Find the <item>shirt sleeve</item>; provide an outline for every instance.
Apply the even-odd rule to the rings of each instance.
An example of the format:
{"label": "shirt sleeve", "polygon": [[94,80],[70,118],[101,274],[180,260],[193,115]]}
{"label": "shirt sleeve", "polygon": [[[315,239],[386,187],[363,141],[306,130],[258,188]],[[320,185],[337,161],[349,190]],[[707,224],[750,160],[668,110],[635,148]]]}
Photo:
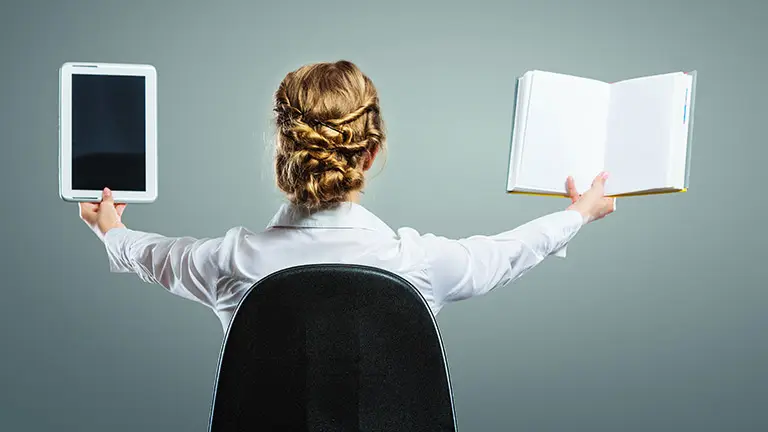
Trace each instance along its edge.
{"label": "shirt sleeve", "polygon": [[485,294],[499,286],[503,286],[517,279],[549,256],[555,254],[563,256],[566,245],[577,233],[584,224],[583,216],[575,211],[567,210],[540,217],[513,230],[490,236],[479,235],[457,240],[426,234],[420,240],[427,255],[435,300],[442,304]]}
{"label": "shirt sleeve", "polygon": [[111,271],[123,273],[130,272],[135,273],[145,282],[159,284],[172,293],[188,299],[193,300],[215,309],[217,298],[217,288],[227,269],[231,268],[233,250],[240,231],[236,228],[231,229],[223,237],[208,239],[198,239],[190,237],[167,237],[157,234],[132,230],[122,227],[109,230],[103,238]]}

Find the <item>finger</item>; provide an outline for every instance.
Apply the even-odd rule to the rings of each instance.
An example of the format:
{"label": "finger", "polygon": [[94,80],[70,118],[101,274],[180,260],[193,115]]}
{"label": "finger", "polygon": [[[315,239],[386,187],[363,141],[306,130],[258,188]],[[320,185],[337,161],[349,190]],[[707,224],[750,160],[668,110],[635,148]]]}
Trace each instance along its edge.
{"label": "finger", "polygon": [[98,208],[98,203],[88,202],[80,202],[79,204],[79,208],[81,212],[84,211],[96,211]]}
{"label": "finger", "polygon": [[609,176],[608,172],[602,172],[593,180],[592,187],[597,187],[601,188],[604,187],[606,181]]}
{"label": "finger", "polygon": [[98,203],[86,202],[81,202],[78,206],[79,213],[81,217],[97,213],[98,209]]}
{"label": "finger", "polygon": [[121,217],[125,209],[126,205],[125,203],[120,203],[115,205],[115,208],[118,215],[119,216]]}
{"label": "finger", "polygon": [[79,218],[84,221],[90,224],[94,222],[98,216],[97,217],[98,211],[98,206],[93,203],[83,202],[85,203],[79,203],[78,210],[79,208]]}
{"label": "finger", "polygon": [[570,176],[567,179],[567,187],[568,195],[572,200],[572,202],[576,202],[579,198],[579,194],[576,188],[574,178]]}
{"label": "finger", "polygon": [[600,195],[604,195],[605,187],[605,182],[608,177],[608,173],[604,171],[597,176],[592,182],[592,186],[589,188],[599,191]]}

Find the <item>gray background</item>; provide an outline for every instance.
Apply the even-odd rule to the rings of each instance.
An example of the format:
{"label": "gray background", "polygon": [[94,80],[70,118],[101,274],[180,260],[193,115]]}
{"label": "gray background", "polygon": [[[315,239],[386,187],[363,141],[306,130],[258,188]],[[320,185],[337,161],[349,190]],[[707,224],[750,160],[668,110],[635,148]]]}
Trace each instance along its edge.
{"label": "gray background", "polygon": [[0,429],[11,431],[205,431],[222,333],[216,317],[204,307],[169,294],[130,275],[110,275],[102,246],[77,217],[76,206],[57,199],[57,69],[65,60],[152,63],[159,69],[160,198],[155,204],[128,206],[125,218],[130,227],[172,235],[217,236],[236,224],[262,229],[281,201],[271,178],[269,155],[271,95],[285,73],[305,63],[345,58],[356,62],[378,84],[389,131],[390,152],[385,168],[373,181],[363,203],[395,228],[404,225],[453,237],[503,231],[566,205],[558,199],[504,195],[513,77],[533,67],[610,80],[694,68],[700,72],[691,192],[678,195],[623,199],[615,216],[589,226],[571,243],[567,260],[550,259],[511,287],[446,308],[439,316],[451,367],[460,426],[466,431],[768,431],[768,361],[764,173],[768,147],[764,134],[768,94],[765,84],[768,3],[761,1],[608,1],[336,2],[48,1],[3,1],[0,7],[0,186],[4,202],[0,222],[2,245],[0,307]]}

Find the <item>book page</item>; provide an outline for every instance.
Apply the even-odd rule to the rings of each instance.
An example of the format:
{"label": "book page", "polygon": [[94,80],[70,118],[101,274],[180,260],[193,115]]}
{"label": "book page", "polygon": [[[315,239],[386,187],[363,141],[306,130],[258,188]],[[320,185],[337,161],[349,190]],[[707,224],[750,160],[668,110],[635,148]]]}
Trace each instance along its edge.
{"label": "book page", "polygon": [[566,180],[569,175],[574,177],[578,190],[582,192],[589,188],[593,179],[603,169],[606,135],[606,126],[610,94],[610,85],[599,81],[559,74],[538,71],[533,74],[521,157],[516,187],[530,191],[564,194],[566,190]]}
{"label": "book page", "polygon": [[530,73],[526,73],[523,77],[518,78],[517,82],[515,95],[516,97],[515,102],[510,150],[509,166],[508,170],[507,189],[509,192],[514,187],[519,169],[519,165],[522,147],[522,141],[523,133],[526,121],[530,83],[531,78]]}
{"label": "book page", "polygon": [[680,106],[680,118],[682,118],[682,102],[679,97],[676,104],[672,103],[677,92],[680,73],[674,73],[634,79],[611,84],[610,107],[607,130],[607,143],[605,157],[605,168],[612,175],[606,184],[606,194],[611,195],[669,187],[668,174],[673,140],[678,134],[674,123],[677,118],[674,108]]}

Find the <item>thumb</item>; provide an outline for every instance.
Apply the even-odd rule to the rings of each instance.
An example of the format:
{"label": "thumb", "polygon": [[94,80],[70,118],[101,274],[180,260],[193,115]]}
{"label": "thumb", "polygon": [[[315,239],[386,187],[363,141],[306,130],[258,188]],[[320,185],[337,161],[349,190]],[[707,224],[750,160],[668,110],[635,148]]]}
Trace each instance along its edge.
{"label": "thumb", "polygon": [[102,200],[100,206],[100,210],[104,209],[105,207],[109,207],[113,209],[115,205],[111,190],[108,188],[104,188],[102,196]]}

